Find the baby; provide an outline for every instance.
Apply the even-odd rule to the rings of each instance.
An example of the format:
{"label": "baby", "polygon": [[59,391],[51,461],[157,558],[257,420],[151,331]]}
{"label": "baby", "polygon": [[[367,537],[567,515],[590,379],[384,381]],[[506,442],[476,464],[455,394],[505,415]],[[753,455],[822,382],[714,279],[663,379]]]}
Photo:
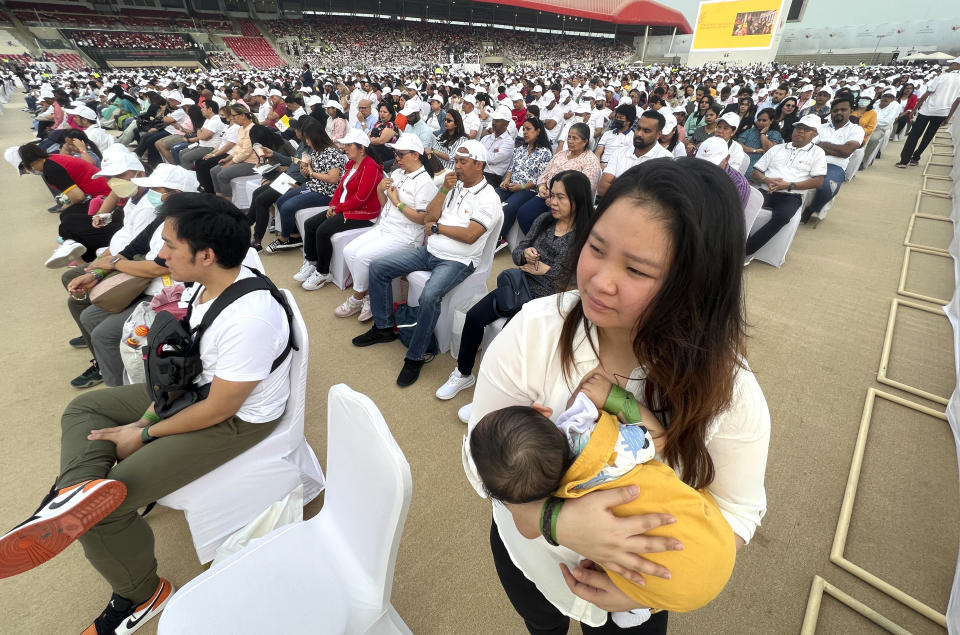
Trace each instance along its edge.
{"label": "baby", "polygon": [[734,534],[709,492],[695,490],[682,482],[671,468],[655,459],[654,438],[663,436],[663,428],[650,411],[640,405],[632,394],[595,373],[584,381],[571,406],[559,416],[556,423],[533,407],[513,406],[491,412],[478,422],[470,437],[470,451],[480,477],[490,496],[507,504],[520,504],[553,497],[576,498],[592,491],[631,485],[639,485],[639,497],[612,510],[618,517],[661,512],[675,516],[677,523],[651,530],[649,534],[675,537],[685,546],[683,550],[642,555],[671,571],[671,580],[647,575],[642,586],[612,572],[607,572],[617,588],[647,608],[686,612],[706,605],[721,592],[732,572],[735,558]]}

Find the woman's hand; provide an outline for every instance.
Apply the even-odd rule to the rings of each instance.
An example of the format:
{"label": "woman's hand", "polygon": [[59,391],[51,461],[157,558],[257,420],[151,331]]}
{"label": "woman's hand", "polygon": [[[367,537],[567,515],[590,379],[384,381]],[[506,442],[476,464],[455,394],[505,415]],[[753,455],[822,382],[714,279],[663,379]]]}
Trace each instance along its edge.
{"label": "woman's hand", "polygon": [[299,162],[299,167],[301,174],[306,177],[310,177],[312,173],[311,167],[309,163]]}
{"label": "woman's hand", "polygon": [[547,265],[538,261],[528,262],[518,268],[531,275],[538,276],[544,275],[549,271],[550,267]]}
{"label": "woman's hand", "polygon": [[524,188],[521,184],[515,183],[510,183],[507,187],[508,190],[512,192],[516,192],[520,191]]}
{"label": "woman's hand", "polygon": [[400,202],[399,193],[398,189],[394,186],[391,185],[386,193],[388,198],[393,205],[399,207]]}
{"label": "woman's hand", "polygon": [[547,199],[549,196],[549,192],[548,188],[546,184],[542,184],[538,186],[538,196],[543,199]]}
{"label": "woman's hand", "polygon": [[333,207],[329,207],[326,213],[326,218],[330,218],[337,214],[336,213],[335,209]]}
{"label": "woman's hand", "polygon": [[86,273],[71,280],[67,287],[67,291],[72,294],[86,293],[96,285],[98,281],[94,274]]}
{"label": "woman's hand", "polygon": [[265,147],[264,147],[260,149],[260,153],[262,157],[269,158],[273,156],[274,155],[274,151],[269,148]]}
{"label": "woman's hand", "polygon": [[523,255],[526,262],[530,263],[539,260],[539,254],[536,248],[532,247],[529,247],[524,250]]}
{"label": "woman's hand", "polygon": [[385,193],[391,187],[393,183],[392,179],[388,177],[383,177],[377,186],[378,193]]}
{"label": "woman's hand", "polygon": [[634,500],[640,494],[637,486],[629,486],[593,492],[582,497],[568,500],[564,503],[559,516],[556,537],[559,543],[607,569],[633,582],[643,583],[642,574],[653,575],[669,579],[670,573],[666,568],[642,557],[640,554],[653,553],[683,549],[682,543],[673,538],[644,535],[650,530],[676,522],[675,518],[667,514],[644,514],[621,518],[614,515],[610,509]]}
{"label": "woman's hand", "polygon": [[225,165],[231,161],[231,157],[228,156],[221,159],[218,162],[219,165]]}
{"label": "woman's hand", "polygon": [[103,429],[92,430],[88,435],[88,440],[95,441],[101,440],[113,442],[116,446],[116,453],[119,460],[125,459],[141,448],[143,444],[141,440],[141,431],[142,427],[139,422],[135,422],[123,426]]}
{"label": "woman's hand", "polygon": [[593,562],[589,560],[581,560],[580,565],[571,571],[564,563],[560,564],[561,572],[567,585],[571,592],[601,609],[610,612],[630,611],[641,607],[638,603],[630,598],[614,584],[605,571]]}

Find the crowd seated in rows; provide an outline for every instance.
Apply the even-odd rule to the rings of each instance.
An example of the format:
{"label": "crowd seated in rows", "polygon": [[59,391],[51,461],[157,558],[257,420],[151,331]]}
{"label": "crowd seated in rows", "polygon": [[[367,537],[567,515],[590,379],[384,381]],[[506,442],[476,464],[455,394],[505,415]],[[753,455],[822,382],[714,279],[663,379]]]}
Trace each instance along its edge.
{"label": "crowd seated in rows", "polygon": [[172,50],[197,48],[197,44],[183,35],[147,32],[109,31],[101,31],[86,30],[82,31],[73,31],[71,34],[77,45],[82,47],[116,49],[120,48],[141,49],[155,49]]}

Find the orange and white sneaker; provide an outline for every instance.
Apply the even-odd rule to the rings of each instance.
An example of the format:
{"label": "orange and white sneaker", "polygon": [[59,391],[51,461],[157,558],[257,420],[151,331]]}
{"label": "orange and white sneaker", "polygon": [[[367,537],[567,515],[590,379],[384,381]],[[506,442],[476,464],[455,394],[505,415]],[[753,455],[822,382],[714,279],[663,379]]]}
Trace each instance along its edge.
{"label": "orange and white sneaker", "polygon": [[129,600],[113,593],[109,603],[101,614],[81,635],[128,635],[133,633],[162,611],[174,591],[172,584],[167,580],[161,578],[158,586],[150,598],[141,604],[135,605]]}
{"label": "orange and white sneaker", "polygon": [[32,516],[0,538],[0,578],[10,577],[31,569],[51,559],[119,506],[126,496],[126,486],[120,481],[109,479],[94,479],[50,492]]}

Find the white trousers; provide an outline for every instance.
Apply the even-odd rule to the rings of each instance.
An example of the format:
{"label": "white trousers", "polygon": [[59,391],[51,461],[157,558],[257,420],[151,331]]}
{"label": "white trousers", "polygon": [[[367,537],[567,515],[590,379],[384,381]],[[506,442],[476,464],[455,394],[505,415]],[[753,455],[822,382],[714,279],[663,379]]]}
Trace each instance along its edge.
{"label": "white trousers", "polygon": [[379,225],[351,241],[344,249],[343,256],[351,273],[353,281],[352,287],[355,292],[363,292],[369,289],[369,267],[372,261],[397,251],[415,249],[417,244],[400,236],[383,231]]}

